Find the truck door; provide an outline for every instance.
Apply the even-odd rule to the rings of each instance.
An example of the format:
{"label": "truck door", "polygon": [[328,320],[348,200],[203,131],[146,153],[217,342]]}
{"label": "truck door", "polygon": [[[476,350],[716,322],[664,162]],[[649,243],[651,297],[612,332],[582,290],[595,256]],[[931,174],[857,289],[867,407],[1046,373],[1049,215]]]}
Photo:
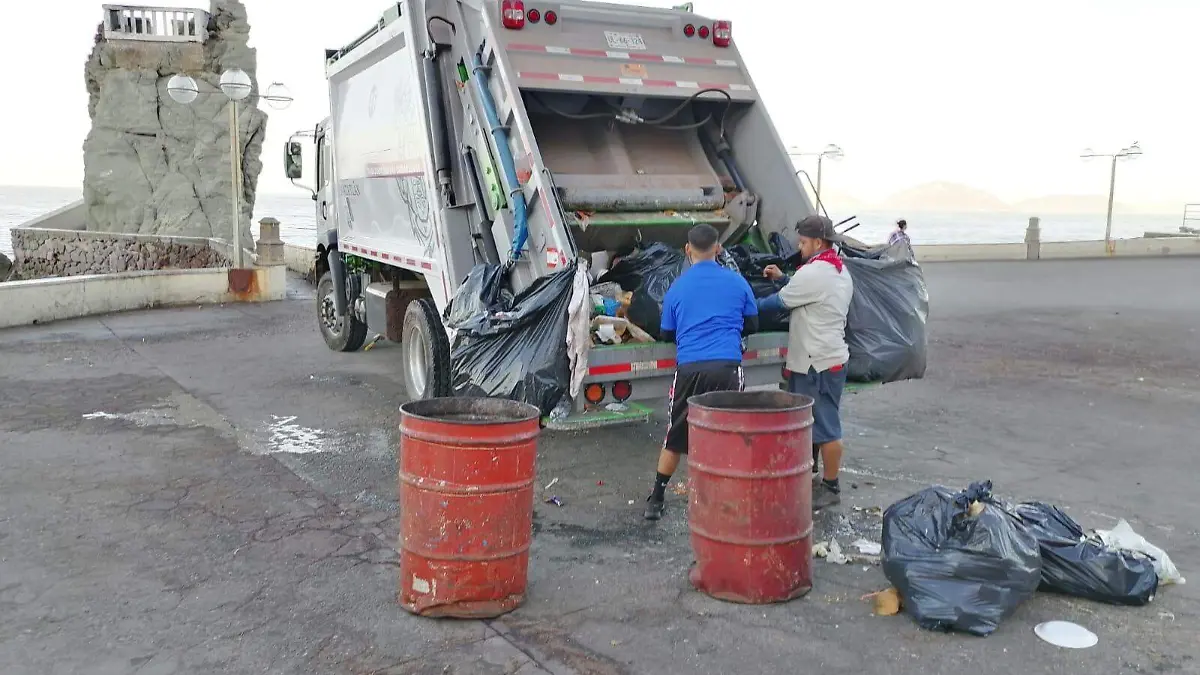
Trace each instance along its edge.
{"label": "truck door", "polygon": [[330,144],[330,136],[323,127],[318,130],[316,141],[316,165],[317,169],[316,182],[316,226],[318,232],[323,232],[336,227],[333,190],[332,151]]}

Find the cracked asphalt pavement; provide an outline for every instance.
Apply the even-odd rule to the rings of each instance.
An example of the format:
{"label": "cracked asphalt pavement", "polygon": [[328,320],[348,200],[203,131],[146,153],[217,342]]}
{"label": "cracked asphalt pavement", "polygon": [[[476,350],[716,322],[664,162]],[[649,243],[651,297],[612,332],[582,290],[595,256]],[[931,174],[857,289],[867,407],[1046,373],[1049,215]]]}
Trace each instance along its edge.
{"label": "cracked asphalt pavement", "polygon": [[[667,519],[655,525],[639,520],[663,423],[577,434],[544,434],[539,447],[538,489],[554,479],[562,507],[537,501],[528,598],[523,608],[494,622],[430,620],[409,616],[397,606],[396,407],[404,400],[397,346],[384,343],[364,354],[331,354],[318,337],[310,288],[296,280],[288,299],[279,303],[136,312],[0,331],[0,671],[3,675],[226,673],[628,674],[822,672],[1153,673],[1200,672],[1196,642],[1200,597],[1195,584],[1165,588],[1147,608],[1120,608],[1039,593],[987,639],[921,632],[908,617],[875,618],[861,596],[887,586],[878,566],[814,561],[815,590],[803,599],[762,608],[726,604],[698,594],[686,582],[690,557],[683,496],[669,495]],[[1120,517],[1169,553],[1185,575],[1200,578],[1200,503],[1195,496],[1200,400],[1200,259],[927,265],[932,300],[927,379],[878,387],[846,398],[847,468],[843,505],[816,517],[817,539],[878,536],[878,510],[928,484],[991,479],[1002,496],[1042,499],[1063,506],[1086,527],[1109,527]],[[1034,637],[1032,627],[1048,618],[1078,621],[1099,634],[1099,646],[1081,651],[1055,649]]]}

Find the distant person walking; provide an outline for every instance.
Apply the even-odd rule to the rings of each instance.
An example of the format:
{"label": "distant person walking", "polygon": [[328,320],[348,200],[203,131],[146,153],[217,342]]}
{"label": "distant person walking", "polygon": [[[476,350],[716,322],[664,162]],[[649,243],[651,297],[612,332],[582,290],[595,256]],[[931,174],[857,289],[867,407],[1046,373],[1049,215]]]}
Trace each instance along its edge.
{"label": "distant person walking", "polygon": [[661,340],[676,343],[676,370],[669,394],[668,425],[665,441],[659,454],[656,477],[644,514],[646,520],[660,520],[665,509],[665,489],[684,455],[688,454],[688,399],[693,396],[716,391],[741,391],[744,386],[742,337],[756,331],[758,327],[757,304],[749,284],[739,273],[722,267],[715,261],[721,250],[718,231],[709,224],[701,224],[690,229],[685,250],[692,264],[671,286],[665,296],[661,321]]}
{"label": "distant person walking", "polygon": [[814,214],[797,222],[798,246],[803,263],[790,279],[777,266],[771,265],[764,270],[764,277],[787,281],[778,293],[758,301],[759,315],[771,315],[785,310],[790,312],[788,349],[786,364],[789,391],[812,398],[814,471],[816,476],[816,458],[820,456],[823,474],[819,482],[814,478],[812,504],[814,511],[840,503],[839,471],[843,452],[840,403],[847,376],[846,369],[849,353],[845,337],[845,328],[853,290],[853,282],[849,271],[832,246],[842,241],[828,218]]}
{"label": "distant person walking", "polygon": [[911,248],[911,242],[907,230],[907,224],[905,219],[899,219],[896,223],[896,228],[891,235],[888,244],[890,246],[902,243]]}

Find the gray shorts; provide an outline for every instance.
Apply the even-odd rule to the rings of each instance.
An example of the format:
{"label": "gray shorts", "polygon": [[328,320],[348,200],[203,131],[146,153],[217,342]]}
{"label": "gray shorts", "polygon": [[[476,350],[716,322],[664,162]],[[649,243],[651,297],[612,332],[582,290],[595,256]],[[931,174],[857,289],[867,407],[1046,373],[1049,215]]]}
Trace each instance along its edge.
{"label": "gray shorts", "polygon": [[788,383],[789,392],[810,397],[814,400],[812,411],[814,420],[812,431],[812,441],[815,446],[843,439],[840,417],[840,402],[847,379],[847,373],[844,366],[836,366],[832,369],[818,373],[812,368],[805,374],[790,372]]}

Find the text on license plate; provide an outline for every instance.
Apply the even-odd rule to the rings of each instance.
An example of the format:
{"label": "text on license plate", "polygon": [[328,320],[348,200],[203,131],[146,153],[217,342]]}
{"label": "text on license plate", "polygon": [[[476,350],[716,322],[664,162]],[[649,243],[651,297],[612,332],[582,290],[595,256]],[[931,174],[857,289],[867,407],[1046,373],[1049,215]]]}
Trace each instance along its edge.
{"label": "text on license plate", "polygon": [[642,51],[647,49],[646,45],[641,35],[637,33],[632,33],[605,31],[605,35],[609,48],[616,49]]}

